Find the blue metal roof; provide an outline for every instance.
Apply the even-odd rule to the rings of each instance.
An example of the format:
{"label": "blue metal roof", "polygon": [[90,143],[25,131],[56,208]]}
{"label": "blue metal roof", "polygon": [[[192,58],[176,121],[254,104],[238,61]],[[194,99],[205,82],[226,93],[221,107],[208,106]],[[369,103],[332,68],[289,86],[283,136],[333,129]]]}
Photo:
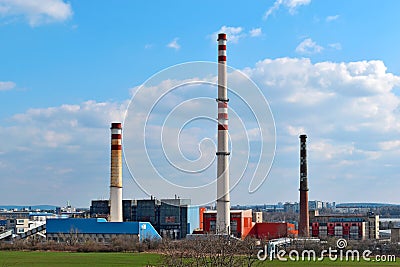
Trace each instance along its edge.
{"label": "blue metal roof", "polygon": [[98,218],[100,219],[93,218],[89,219],[75,218],[69,218],[65,219],[46,219],[46,232],[50,234],[69,233],[96,234],[124,234],[141,235],[141,237],[152,238],[160,239],[161,238],[157,232],[151,224],[147,222],[108,222],[104,219]]}

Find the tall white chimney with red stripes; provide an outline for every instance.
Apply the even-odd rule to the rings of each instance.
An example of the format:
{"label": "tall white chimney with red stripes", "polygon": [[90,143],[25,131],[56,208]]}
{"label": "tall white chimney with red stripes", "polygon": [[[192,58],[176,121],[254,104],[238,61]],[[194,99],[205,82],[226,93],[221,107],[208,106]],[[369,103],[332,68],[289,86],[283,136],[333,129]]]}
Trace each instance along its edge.
{"label": "tall white chimney with red stripes", "polygon": [[122,193],[122,123],[111,123],[111,154],[110,193],[110,216],[109,221],[114,222],[123,222]]}
{"label": "tall white chimney with red stripes", "polygon": [[227,96],[227,77],[226,54],[226,48],[227,38],[225,33],[220,33],[218,36],[218,96],[217,100],[218,106],[218,146],[216,154],[217,156],[217,215],[216,230],[217,234],[230,234],[230,206],[229,183],[229,157],[230,153],[228,150],[228,102],[229,100]]}

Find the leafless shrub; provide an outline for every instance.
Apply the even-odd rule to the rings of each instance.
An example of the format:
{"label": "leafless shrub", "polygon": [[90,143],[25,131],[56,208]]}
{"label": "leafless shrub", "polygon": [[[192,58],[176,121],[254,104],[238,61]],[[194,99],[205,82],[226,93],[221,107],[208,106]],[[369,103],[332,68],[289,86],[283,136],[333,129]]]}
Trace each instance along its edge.
{"label": "leafless shrub", "polygon": [[130,252],[139,251],[139,248],[144,251],[157,247],[157,241],[153,240],[147,240],[140,245],[139,244],[138,236],[118,236],[114,238],[109,242],[99,242],[95,239],[90,237],[83,237],[78,235],[78,233],[72,233],[69,235],[59,235],[59,241],[40,239],[16,239],[11,242],[0,242],[0,250],[29,250],[52,251],[90,252]]}
{"label": "leafless shrub", "polygon": [[112,247],[114,251],[119,252],[123,251],[124,252],[129,251],[133,251],[138,250],[138,238],[134,236],[130,236],[120,235],[122,236],[118,236],[112,239],[111,243],[111,247]]}
{"label": "leafless shrub", "polygon": [[250,238],[244,240],[244,241],[226,236],[218,235],[205,235],[192,238],[188,240],[173,241],[169,240],[163,240],[162,245],[163,260],[162,262],[163,266],[230,266],[234,267],[249,266],[254,266],[260,262],[258,260],[256,256],[259,248],[255,240]]}

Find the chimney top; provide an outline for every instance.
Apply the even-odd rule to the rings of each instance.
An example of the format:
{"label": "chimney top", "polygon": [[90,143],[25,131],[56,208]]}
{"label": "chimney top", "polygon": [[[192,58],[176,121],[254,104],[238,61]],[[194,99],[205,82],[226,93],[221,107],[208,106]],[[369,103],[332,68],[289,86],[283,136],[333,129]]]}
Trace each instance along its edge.
{"label": "chimney top", "polygon": [[122,123],[113,122],[111,125],[111,129],[122,129]]}
{"label": "chimney top", "polygon": [[218,35],[218,39],[216,40],[221,40],[219,39],[223,40],[227,40],[227,34],[223,33],[219,33]]}

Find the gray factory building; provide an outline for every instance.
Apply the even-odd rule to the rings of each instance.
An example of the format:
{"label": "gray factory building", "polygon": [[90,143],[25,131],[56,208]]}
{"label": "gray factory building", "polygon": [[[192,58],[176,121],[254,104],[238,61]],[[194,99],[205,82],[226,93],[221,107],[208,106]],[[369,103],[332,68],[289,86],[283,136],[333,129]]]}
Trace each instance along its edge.
{"label": "gray factory building", "polygon": [[[157,231],[162,237],[166,237],[174,239],[178,239],[185,238],[187,233],[190,231],[190,225],[188,216],[189,208],[191,201],[188,199],[164,199],[160,200],[153,198],[149,199],[139,200],[123,200],[123,219],[125,222],[132,221],[136,221],[149,222]],[[108,200],[92,200],[90,211],[90,217],[95,218],[108,218],[110,210]]]}

